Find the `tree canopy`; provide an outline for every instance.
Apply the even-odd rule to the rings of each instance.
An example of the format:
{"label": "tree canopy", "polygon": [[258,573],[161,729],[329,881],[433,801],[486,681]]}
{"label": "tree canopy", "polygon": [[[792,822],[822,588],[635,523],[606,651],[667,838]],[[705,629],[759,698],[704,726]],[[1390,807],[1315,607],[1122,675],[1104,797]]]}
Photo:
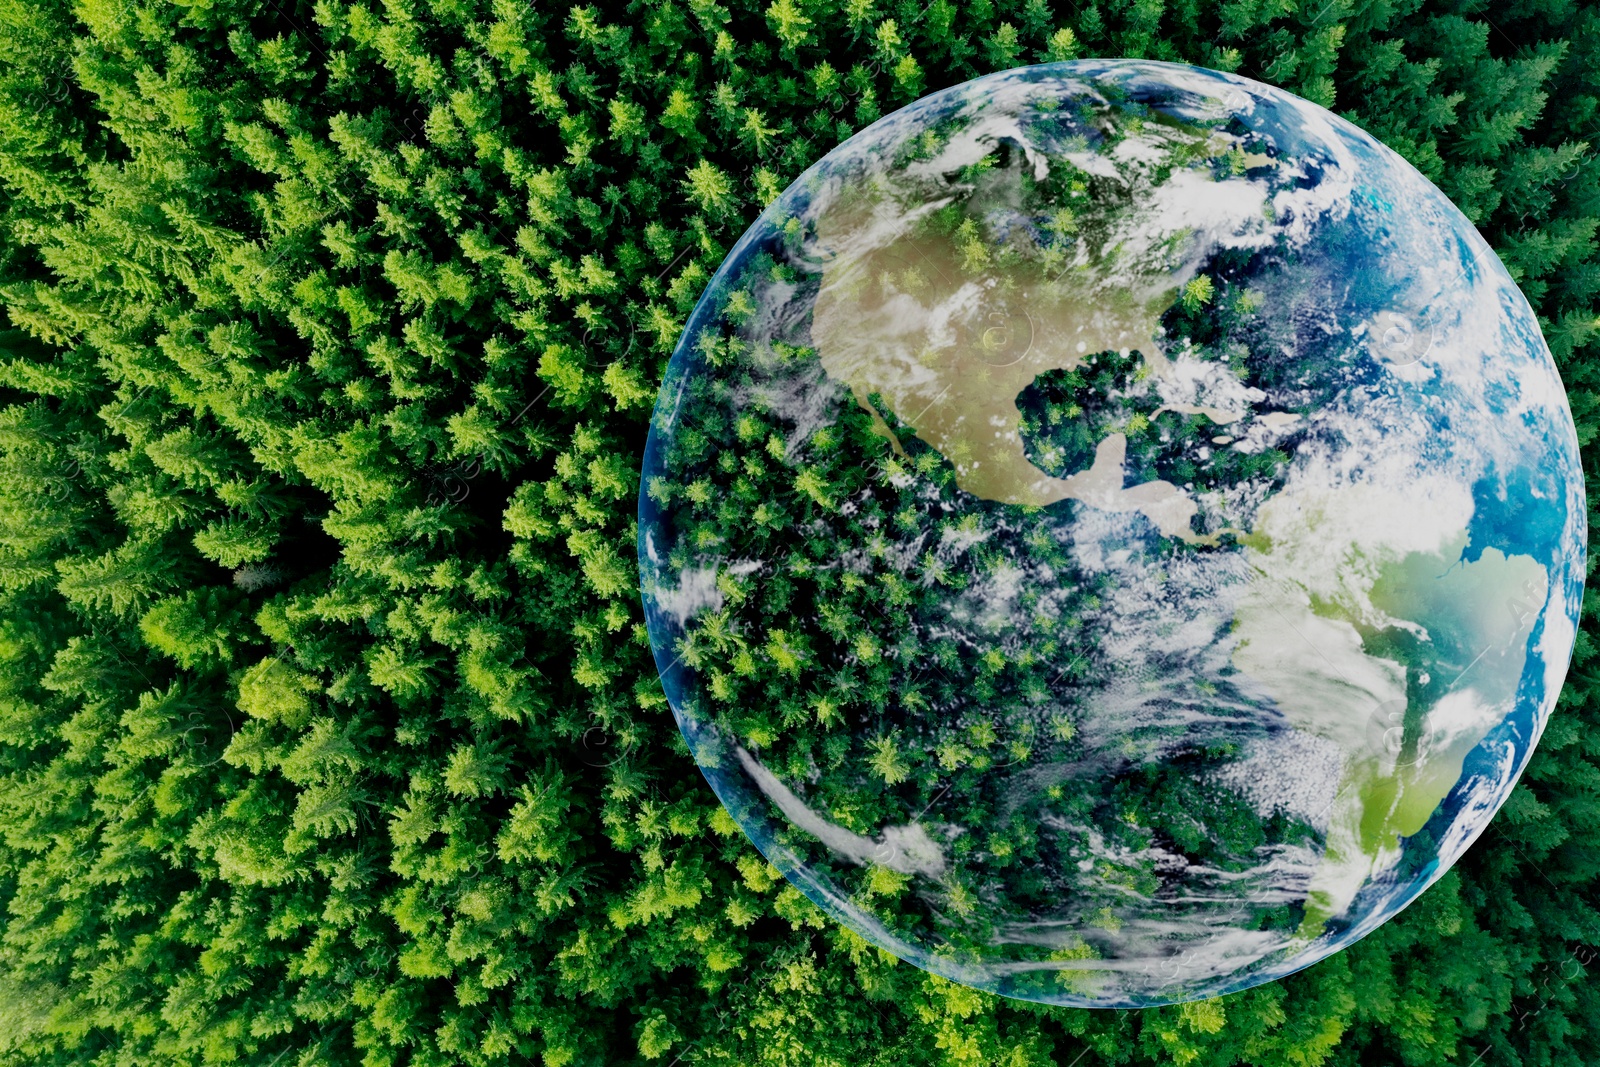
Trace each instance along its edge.
{"label": "tree canopy", "polygon": [[924,93],[1015,64],[1101,54],[1187,61],[1268,81],[1332,108],[1395,148],[1452,197],[1497,250],[1536,309],[1567,386],[1585,449],[1600,430],[1600,161],[1600,8],[1567,0],[843,0],[655,0],[570,6],[512,0],[0,0],[0,998],[0,1063],[343,1065],[837,1064],[1574,1065],[1591,1061],[1600,991],[1589,979],[1600,936],[1600,693],[1589,610],[1561,701],[1516,792],[1465,860],[1400,916],[1347,951],[1286,980],[1213,1001],[1128,1012],[1047,1008],[973,992],[896,962],[830,922],[768,866],[715,801],[674,726],[644,634],[634,560],[637,470],[664,362],[712,271],[765,204],[845,136]]}

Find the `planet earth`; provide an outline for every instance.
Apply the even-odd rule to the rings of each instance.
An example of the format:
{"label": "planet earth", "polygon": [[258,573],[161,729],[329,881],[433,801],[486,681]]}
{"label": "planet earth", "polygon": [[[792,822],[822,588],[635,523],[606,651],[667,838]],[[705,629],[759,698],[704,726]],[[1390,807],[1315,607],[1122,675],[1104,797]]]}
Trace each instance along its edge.
{"label": "planet earth", "polygon": [[1585,576],[1585,500],[1576,433],[1561,380],[1528,302],[1471,222],[1401,156],[1322,107],[1252,80],[1180,64],[1096,59],[1011,69],[935,93],[875,123],[822,157],[758,217],[709,282],[666,369],[641,470],[638,554],[649,635],[666,694],[689,751],[736,824],[789,882],[862,942],[959,983],[1037,1002],[1128,1008],[1211,997],[1279,978],[1346,947],[1395,915],[1459,859],[1507,797],[1546,725],[1570,659]]}

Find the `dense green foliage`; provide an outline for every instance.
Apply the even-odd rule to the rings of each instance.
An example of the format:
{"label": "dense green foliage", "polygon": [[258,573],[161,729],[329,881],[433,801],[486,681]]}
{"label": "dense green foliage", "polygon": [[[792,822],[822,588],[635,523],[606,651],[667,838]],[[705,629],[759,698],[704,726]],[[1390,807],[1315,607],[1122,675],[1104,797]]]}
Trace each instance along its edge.
{"label": "dense green foliage", "polygon": [[1600,692],[1588,619],[1563,699],[1522,784],[1467,859],[1395,921],[1348,951],[1286,981],[1217,1001],[1135,1013],[1041,1009],[964,990],[887,959],[832,926],[768,868],[713,800],[671,722],[642,631],[633,562],[635,471],[664,359],[711,271],[763,204],[842,137],[918,94],[1004,66],[1078,54],[1143,55],[1234,69],[1332,106],[1407,155],[1481,226],[1539,311],[1587,446],[1600,428],[1600,254],[1599,12],[1564,0],[1349,0],[845,1],[645,0],[603,7],[446,0],[357,3],[0,0],[0,834],[0,1062],[343,1064],[829,1063],[1576,1064],[1589,1060],[1600,1000],[1587,972],[1600,943]]}

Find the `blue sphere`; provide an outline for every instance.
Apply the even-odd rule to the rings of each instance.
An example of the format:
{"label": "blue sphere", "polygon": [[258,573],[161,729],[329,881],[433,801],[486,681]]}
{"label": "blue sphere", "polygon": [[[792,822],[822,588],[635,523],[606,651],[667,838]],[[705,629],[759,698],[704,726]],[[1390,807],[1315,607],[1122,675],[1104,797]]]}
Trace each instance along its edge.
{"label": "blue sphere", "polygon": [[807,170],[745,233],[707,286],[672,357],[654,414],[640,484],[639,558],[649,634],[666,693],[692,755],[733,818],[774,866],[837,922],[921,969],[1009,996],[1064,1005],[1135,1007],[1216,996],[1281,977],[1342,949],[1396,914],[1457,861],[1508,795],[1545,726],[1570,660],[1582,595],[1587,520],[1577,438],[1561,380],[1528,302],[1469,220],[1401,156],[1320,106],[1245,78],[1171,63],[1095,59],[1012,69],[935,93],[871,125]]}

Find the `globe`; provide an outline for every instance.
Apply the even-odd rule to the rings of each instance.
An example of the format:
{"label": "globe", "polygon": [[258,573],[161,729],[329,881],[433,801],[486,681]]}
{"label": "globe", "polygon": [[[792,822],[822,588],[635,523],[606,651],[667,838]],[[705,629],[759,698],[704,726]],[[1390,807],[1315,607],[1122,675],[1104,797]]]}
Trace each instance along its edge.
{"label": "globe", "polygon": [[1016,68],[935,93],[877,122],[828,153],[763,212],[708,283],[667,366],[641,469],[638,548],[648,632],[667,697],[690,752],[732,819],[788,881],[853,935],[931,973],[1015,998],[1081,1006],[1133,1007],[1207,998],[1279,978],[1346,947],[1395,915],[1462,856],[1506,798],[1543,731],[1570,660],[1582,592],[1587,521],[1577,438],[1563,387],[1532,310],[1497,257],[1450,200],[1396,153],[1322,107],[1246,78],[1169,63],[1095,60]]}

